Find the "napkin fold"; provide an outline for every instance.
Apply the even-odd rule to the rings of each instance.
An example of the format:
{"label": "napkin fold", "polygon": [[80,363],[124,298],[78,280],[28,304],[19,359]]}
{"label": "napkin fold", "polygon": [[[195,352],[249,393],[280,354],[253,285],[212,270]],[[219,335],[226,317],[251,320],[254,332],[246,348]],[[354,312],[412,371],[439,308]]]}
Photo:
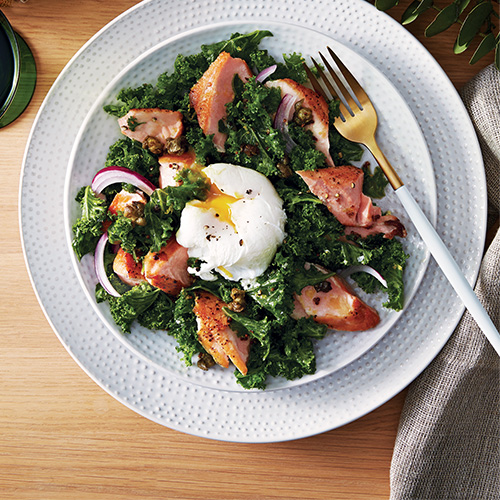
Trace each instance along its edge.
{"label": "napkin fold", "polygon": [[[391,500],[500,500],[500,359],[467,311],[455,331],[441,352],[421,375],[410,385],[400,420],[391,466]],[[489,206],[489,224],[498,219],[500,212],[500,72],[492,65],[483,70],[467,84],[460,93],[472,119],[481,145],[487,178]],[[500,231],[498,231],[484,256],[475,290],[480,300],[496,326],[500,328]]]}

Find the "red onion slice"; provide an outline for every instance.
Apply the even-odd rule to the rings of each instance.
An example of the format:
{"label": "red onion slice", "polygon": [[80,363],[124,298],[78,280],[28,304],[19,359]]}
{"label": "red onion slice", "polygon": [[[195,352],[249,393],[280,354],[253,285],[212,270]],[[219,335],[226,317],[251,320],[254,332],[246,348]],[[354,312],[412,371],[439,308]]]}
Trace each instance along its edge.
{"label": "red onion slice", "polygon": [[273,124],[274,128],[275,128],[281,132],[286,142],[286,151],[289,152],[297,145],[290,136],[288,132],[288,122],[293,116],[294,107],[297,100],[297,98],[290,94],[285,94],[282,99],[276,113]]}
{"label": "red onion slice", "polygon": [[156,188],[152,183],[143,176],[125,167],[115,166],[112,166],[101,169],[94,177],[91,186],[92,190],[96,193],[101,193],[103,189],[112,184],[119,183],[127,183],[135,186],[149,196],[151,195]]}
{"label": "red onion slice", "polygon": [[380,273],[373,268],[369,266],[365,265],[360,265],[358,266],[352,266],[338,273],[343,277],[347,277],[354,273],[362,272],[367,273],[374,277],[387,289],[387,281],[382,277]]}
{"label": "red onion slice", "polygon": [[285,94],[281,100],[275,116],[273,125],[275,129],[282,130],[283,126],[287,124],[289,120],[293,117],[293,109],[296,101],[296,97],[291,94]]}
{"label": "red onion slice", "polygon": [[262,82],[275,72],[277,68],[277,65],[275,64],[263,70],[256,76],[256,80],[260,82]]}
{"label": "red onion slice", "polygon": [[107,242],[108,242],[108,235],[106,231],[100,238],[97,244],[94,255],[94,265],[96,274],[100,284],[102,285],[106,292],[115,297],[119,297],[121,296],[115,289],[112,285],[106,273],[104,262],[104,254]]}

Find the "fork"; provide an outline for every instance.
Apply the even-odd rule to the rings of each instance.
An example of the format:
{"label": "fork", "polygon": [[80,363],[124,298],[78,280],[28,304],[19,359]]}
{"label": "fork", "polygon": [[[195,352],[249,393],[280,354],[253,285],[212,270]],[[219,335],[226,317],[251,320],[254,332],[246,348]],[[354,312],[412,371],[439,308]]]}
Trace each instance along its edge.
{"label": "fork", "polygon": [[331,48],[327,47],[328,52],[338,69],[350,88],[350,93],[326,57],[319,53],[320,57],[343,99],[340,99],[334,86],[321,66],[312,57],[311,59],[321,79],[316,77],[304,62],[304,67],[314,90],[328,101],[329,97],[320,82],[321,81],[334,99],[339,99],[341,115],[335,119],[334,126],[341,135],[351,141],[365,145],[377,161],[427,247],[446,277],[496,352],[500,355],[500,334],[482,305],[462,272],[446,246],[413,197],[379,147],[375,138],[378,122],[376,110],[365,91]]}

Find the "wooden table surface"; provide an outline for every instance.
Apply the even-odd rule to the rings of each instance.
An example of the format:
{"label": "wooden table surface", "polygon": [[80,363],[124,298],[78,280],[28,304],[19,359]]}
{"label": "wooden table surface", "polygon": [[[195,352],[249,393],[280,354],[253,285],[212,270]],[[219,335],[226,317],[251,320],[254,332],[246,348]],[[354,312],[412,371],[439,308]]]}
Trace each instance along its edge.
{"label": "wooden table surface", "polygon": [[[259,499],[388,499],[390,462],[405,391],[366,416],[348,425],[317,436],[290,442],[254,445],[217,442],[180,433],[151,422],[119,403],[94,383],[79,367],[60,343],[42,313],[30,283],[22,253],[18,225],[18,192],[23,153],[35,115],[54,80],[69,60],[91,36],[120,13],[138,2],[132,0],[31,0],[2,9],[16,30],[26,39],[34,54],[38,69],[37,87],[31,104],[18,120],[0,131],[0,166],[4,201],[1,214],[0,269],[1,280],[0,327],[0,498],[25,499],[222,499],[254,500]],[[432,52],[458,89],[491,60],[491,56],[472,67],[468,65],[468,55],[455,56],[452,51],[456,29],[431,39],[424,39],[423,29],[434,14],[430,13],[407,28]],[[398,20],[408,1],[389,12]]]}

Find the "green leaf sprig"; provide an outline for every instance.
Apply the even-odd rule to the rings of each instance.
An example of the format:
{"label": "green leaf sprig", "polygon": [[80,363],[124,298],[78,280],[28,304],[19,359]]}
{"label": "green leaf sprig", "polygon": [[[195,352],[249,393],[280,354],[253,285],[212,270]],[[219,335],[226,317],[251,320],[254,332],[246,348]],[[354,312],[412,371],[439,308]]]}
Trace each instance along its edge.
{"label": "green leaf sprig", "polygon": [[[448,29],[456,24],[460,24],[460,29],[454,44],[453,50],[455,54],[459,54],[467,50],[475,41],[479,39],[477,46],[469,61],[470,64],[474,64],[492,51],[495,50],[495,65],[500,70],[500,35],[497,28],[499,13],[495,10],[493,0],[477,0],[475,5],[466,12],[472,0],[456,0],[443,7],[436,6],[433,0],[412,0],[409,4],[402,16],[400,21],[404,26],[414,21],[422,14],[430,8],[436,9],[437,13],[434,19],[426,28],[424,32],[426,37],[432,37]],[[375,7],[380,10],[385,11],[399,4],[399,0],[374,0]]]}

